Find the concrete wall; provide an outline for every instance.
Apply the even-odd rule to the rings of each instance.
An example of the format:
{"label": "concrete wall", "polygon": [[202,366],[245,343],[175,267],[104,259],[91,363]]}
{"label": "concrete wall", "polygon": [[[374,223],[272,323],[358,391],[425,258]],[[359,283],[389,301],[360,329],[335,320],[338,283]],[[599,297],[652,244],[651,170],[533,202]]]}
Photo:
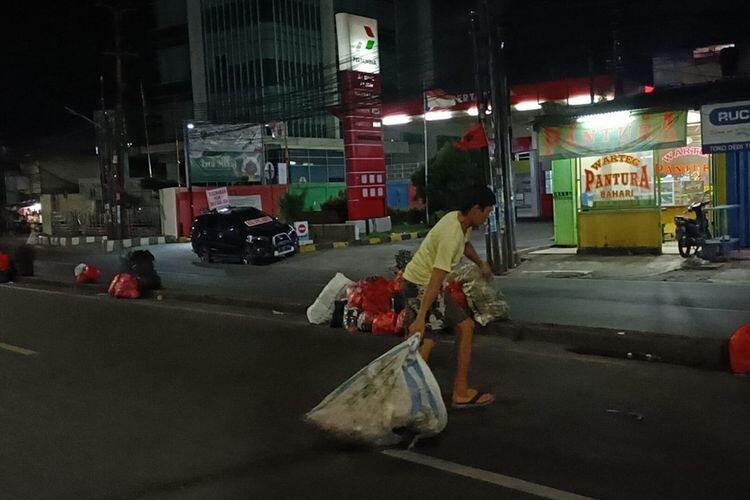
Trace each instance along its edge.
{"label": "concrete wall", "polygon": [[599,210],[579,213],[579,252],[621,251],[646,252],[660,254],[662,245],[661,230],[661,212],[659,207],[636,210],[621,210],[617,211]]}
{"label": "concrete wall", "polygon": [[[176,194],[177,236],[189,236],[192,218],[199,215],[207,210],[208,204],[204,187],[194,187],[191,195],[186,188],[173,188]],[[254,196],[260,196],[261,202],[261,210],[276,217],[279,212],[279,200],[287,191],[287,185],[242,185],[238,186],[228,186],[229,197]],[[192,213],[191,210],[191,200],[192,202]]]}

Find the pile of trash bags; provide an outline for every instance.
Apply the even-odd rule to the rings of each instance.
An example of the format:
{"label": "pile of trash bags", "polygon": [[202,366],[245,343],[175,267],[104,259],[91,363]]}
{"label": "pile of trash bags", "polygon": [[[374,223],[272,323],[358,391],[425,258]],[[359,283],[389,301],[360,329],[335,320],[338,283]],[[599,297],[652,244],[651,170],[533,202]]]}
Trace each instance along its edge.
{"label": "pile of trash bags", "polygon": [[[109,285],[108,290],[109,295],[116,298],[123,298],[134,299],[148,294],[153,290],[161,289],[161,279],[156,271],[154,264],[155,258],[149,250],[134,250],[126,253],[120,257],[121,266],[121,272],[114,276]],[[90,264],[82,263],[74,268],[75,281],[79,284],[98,283],[102,274],[101,270]]]}
{"label": "pile of trash bags", "polygon": [[362,369],[337,388],[305,416],[306,421],[345,441],[372,446],[387,446],[396,444],[407,437],[412,438],[412,447],[418,439],[439,434],[447,425],[447,413],[438,384],[427,365],[418,353],[421,335],[414,335],[381,356]]}
{"label": "pile of trash bags", "polygon": [[[308,320],[314,324],[328,324],[332,327],[343,327],[349,332],[367,332],[376,335],[393,335],[403,333],[406,311],[400,291],[402,286],[402,270],[391,280],[378,275],[357,281],[352,281],[339,272],[326,286],[316,300],[307,310]],[[484,327],[493,320],[508,318],[508,307],[503,295],[484,279],[479,268],[473,264],[465,264],[449,275],[444,286],[444,292],[448,294],[461,306],[471,311],[475,320]]]}

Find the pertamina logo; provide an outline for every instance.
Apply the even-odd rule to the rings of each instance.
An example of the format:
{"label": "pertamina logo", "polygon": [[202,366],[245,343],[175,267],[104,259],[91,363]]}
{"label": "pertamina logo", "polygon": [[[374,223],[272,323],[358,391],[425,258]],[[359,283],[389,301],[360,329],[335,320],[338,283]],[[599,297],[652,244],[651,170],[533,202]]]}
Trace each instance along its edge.
{"label": "pertamina logo", "polygon": [[365,24],[364,28],[367,35],[369,39],[368,40],[365,47],[368,50],[372,50],[375,44],[375,36],[373,31],[371,27],[366,25]]}

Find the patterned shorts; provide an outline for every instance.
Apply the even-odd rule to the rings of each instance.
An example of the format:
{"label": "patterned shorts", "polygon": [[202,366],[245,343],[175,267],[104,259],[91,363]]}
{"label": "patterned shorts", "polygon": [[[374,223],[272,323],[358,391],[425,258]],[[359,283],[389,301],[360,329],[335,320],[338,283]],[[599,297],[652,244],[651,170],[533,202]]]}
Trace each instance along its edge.
{"label": "patterned shorts", "polygon": [[[424,338],[431,338],[433,332],[449,328],[453,328],[470,317],[469,313],[462,307],[448,294],[446,294],[441,290],[428,312],[425,323],[427,332],[423,332]],[[406,311],[406,316],[404,320],[404,326],[407,332],[409,327],[415,320],[421,307],[421,301],[427,286],[417,285],[406,280],[403,280],[401,291]]]}

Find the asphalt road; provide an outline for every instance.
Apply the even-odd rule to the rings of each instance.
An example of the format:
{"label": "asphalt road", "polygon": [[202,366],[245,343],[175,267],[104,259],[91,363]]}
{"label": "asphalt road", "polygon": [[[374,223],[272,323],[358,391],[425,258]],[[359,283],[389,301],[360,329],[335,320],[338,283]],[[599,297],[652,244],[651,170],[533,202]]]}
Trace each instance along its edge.
{"label": "asphalt road", "polygon": [[[704,337],[728,338],[737,327],[750,321],[750,285],[649,280],[645,281],[530,277],[522,272],[496,279],[497,286],[504,292],[511,307],[511,317],[518,320],[621,329]],[[420,241],[405,241],[391,244],[320,251],[260,266],[245,266],[229,263],[201,264],[187,243],[149,247],[156,257],[156,267],[167,289],[187,291],[198,294],[247,298],[271,302],[310,304],[335,273],[340,271],[353,280],[372,275],[393,276],[394,256],[399,249],[415,250]],[[37,276],[72,283],[74,266],[82,260],[102,267],[106,280],[118,271],[117,255],[83,254],[78,251],[46,249],[38,251]],[[521,246],[544,240],[547,230],[545,225],[533,226],[525,231]],[[477,234],[474,241],[481,252],[481,235]]]}
{"label": "asphalt road", "polygon": [[[419,445],[414,456],[397,449],[394,457],[379,452],[342,448],[303,424],[299,418],[342,381],[394,344],[398,339],[347,334],[340,330],[310,327],[300,317],[181,303],[113,300],[105,296],[81,296],[2,285],[0,295],[0,498],[497,498],[556,497],[563,492],[599,498],[746,498],[750,483],[746,468],[750,436],[744,429],[750,416],[749,379],[673,366],[572,355],[555,346],[478,337],[472,377],[476,384],[496,390],[498,403],[482,411],[450,413],[448,427],[439,438]],[[442,387],[451,385],[453,348],[440,343],[431,364]]]}
{"label": "asphalt road", "polygon": [[514,319],[547,323],[610,328],[713,338],[729,338],[734,330],[750,321],[750,285],[714,283],[616,280],[512,277],[499,279],[497,284],[505,294]]}

